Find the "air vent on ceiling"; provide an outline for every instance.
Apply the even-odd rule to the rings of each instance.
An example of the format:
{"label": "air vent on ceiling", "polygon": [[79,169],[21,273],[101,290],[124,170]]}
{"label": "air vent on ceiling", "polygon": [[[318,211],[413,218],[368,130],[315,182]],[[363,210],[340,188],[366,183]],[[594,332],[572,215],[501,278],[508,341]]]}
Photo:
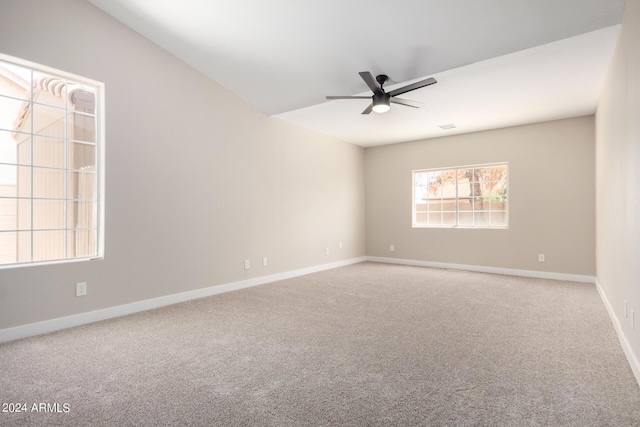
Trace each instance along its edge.
{"label": "air vent on ceiling", "polygon": [[442,130],[447,130],[452,129],[457,127],[452,123],[449,124],[439,125],[438,127]]}

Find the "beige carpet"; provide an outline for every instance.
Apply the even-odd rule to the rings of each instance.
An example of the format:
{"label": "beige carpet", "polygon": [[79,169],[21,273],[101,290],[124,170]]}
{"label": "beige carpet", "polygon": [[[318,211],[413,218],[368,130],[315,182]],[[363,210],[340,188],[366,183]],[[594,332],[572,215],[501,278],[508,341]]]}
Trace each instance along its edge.
{"label": "beige carpet", "polygon": [[59,413],[0,413],[0,425],[126,426],[130,425],[263,426],[345,425],[350,426],[428,425],[433,426],[640,426],[640,392],[594,285],[413,267],[363,263],[14,342],[0,345],[0,403],[26,403],[30,412],[34,403],[59,403]]}

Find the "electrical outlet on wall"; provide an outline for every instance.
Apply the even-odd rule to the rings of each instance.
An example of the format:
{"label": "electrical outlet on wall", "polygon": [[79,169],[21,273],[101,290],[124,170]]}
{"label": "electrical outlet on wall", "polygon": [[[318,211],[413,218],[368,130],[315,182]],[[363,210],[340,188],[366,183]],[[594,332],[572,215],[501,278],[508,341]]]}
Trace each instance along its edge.
{"label": "electrical outlet on wall", "polygon": [[538,261],[542,263],[543,262],[545,262],[545,254],[538,254]]}
{"label": "electrical outlet on wall", "polygon": [[81,283],[76,283],[76,296],[86,296],[87,294],[87,283],[85,282],[79,282]]}
{"label": "electrical outlet on wall", "polygon": [[244,263],[244,267],[245,269],[249,269],[250,267],[250,260],[245,260]]}
{"label": "electrical outlet on wall", "polygon": [[390,245],[390,250],[391,252],[395,251],[395,245],[391,244],[393,245]]}

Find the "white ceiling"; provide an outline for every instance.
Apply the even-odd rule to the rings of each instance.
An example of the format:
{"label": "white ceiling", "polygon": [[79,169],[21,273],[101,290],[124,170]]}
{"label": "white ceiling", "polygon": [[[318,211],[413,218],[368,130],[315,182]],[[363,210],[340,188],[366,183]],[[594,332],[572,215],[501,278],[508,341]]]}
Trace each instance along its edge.
{"label": "white ceiling", "polygon": [[[591,114],[595,109],[606,70],[616,41],[625,0],[395,0],[327,0],[317,1],[283,0],[88,0],[93,4],[169,51],[268,114],[276,117],[365,147]],[[386,90],[427,77],[435,77],[439,83],[400,96],[426,104],[419,110],[394,104],[388,113],[361,115],[369,100],[351,100],[325,101],[325,95],[369,94],[366,85],[358,74],[361,70],[390,76]],[[437,126],[454,123],[455,129],[443,131]]]}

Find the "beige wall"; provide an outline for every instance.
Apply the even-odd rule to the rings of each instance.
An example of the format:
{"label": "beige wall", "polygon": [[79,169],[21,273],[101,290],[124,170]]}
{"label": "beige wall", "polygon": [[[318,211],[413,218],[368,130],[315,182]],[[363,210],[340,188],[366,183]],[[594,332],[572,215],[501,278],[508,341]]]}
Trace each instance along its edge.
{"label": "beige wall", "polygon": [[[83,0],[4,0],[0,8],[0,52],[105,82],[106,86],[106,258],[100,261],[0,270],[0,329],[246,279],[364,256],[364,149],[272,119]],[[81,299],[74,296],[75,282],[87,281],[89,294]],[[244,271],[243,259],[251,259],[253,268]],[[268,267],[260,266],[261,257],[268,257]],[[330,256],[325,255],[325,247],[331,248]]]}
{"label": "beige wall", "polygon": [[[593,275],[595,271],[594,158],[594,116],[577,118],[366,149],[366,193],[367,255],[424,261],[583,275]],[[490,163],[509,162],[509,229],[465,229],[411,228],[412,170]],[[538,263],[539,253],[546,254],[546,263]],[[391,244],[395,245],[395,253],[388,249]]]}
{"label": "beige wall", "polygon": [[[640,382],[640,309],[640,42],[640,0],[627,0],[620,34],[602,93],[596,116],[596,204],[597,278],[621,327],[621,331],[635,355],[636,375]],[[635,329],[631,328],[630,312],[624,317],[624,303],[627,299],[629,310],[635,311]]]}

